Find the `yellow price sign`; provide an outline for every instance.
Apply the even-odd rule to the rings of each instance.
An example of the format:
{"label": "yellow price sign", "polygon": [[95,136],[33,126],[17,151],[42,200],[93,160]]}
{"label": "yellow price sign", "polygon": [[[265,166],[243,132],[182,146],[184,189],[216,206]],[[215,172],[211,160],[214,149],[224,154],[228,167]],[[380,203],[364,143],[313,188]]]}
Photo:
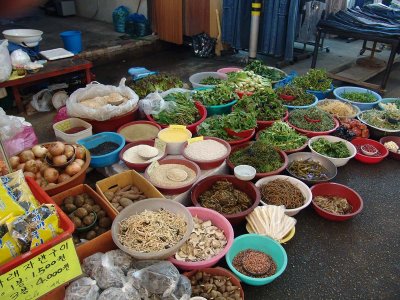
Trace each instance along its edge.
{"label": "yellow price sign", "polygon": [[203,136],[199,136],[199,137],[192,138],[187,140],[188,144],[189,144],[200,141],[204,140],[204,137]]}
{"label": "yellow price sign", "polygon": [[174,129],[182,129],[180,130],[186,129],[186,126],[182,125],[170,125],[169,128]]}
{"label": "yellow price sign", "polygon": [[81,275],[82,269],[71,237],[46,251],[34,257],[28,261],[0,276],[0,299],[21,300],[31,300],[36,299],[63,284]]}

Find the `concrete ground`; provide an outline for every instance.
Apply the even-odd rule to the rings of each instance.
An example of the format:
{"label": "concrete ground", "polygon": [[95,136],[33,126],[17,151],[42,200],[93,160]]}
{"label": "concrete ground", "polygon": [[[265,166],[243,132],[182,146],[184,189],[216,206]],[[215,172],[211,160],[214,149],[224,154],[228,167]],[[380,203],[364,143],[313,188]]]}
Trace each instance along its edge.
{"label": "concrete ground", "polygon": [[[400,299],[400,233],[398,223],[400,217],[399,192],[399,162],[388,159],[377,165],[366,165],[354,160],[338,170],[338,174],[334,181],[354,188],[364,199],[364,208],[361,214],[352,220],[341,223],[330,222],[316,215],[311,206],[297,215],[296,236],[283,247],[287,250],[288,266],[282,276],[269,285],[258,287],[244,285],[246,299],[258,300],[265,299]],[[245,57],[240,54],[221,58],[203,59],[193,57],[188,49],[177,47],[158,53],[152,53],[140,59],[127,56],[123,59],[93,68],[99,82],[111,84],[117,84],[122,76],[127,76],[127,68],[134,66],[144,66],[150,69],[174,73],[187,81],[190,74],[200,71],[216,70],[221,67],[241,65],[241,60]],[[328,40],[327,44],[331,47],[331,53],[321,53],[317,65],[329,69],[352,59],[362,46],[360,40],[349,44],[337,40]],[[54,140],[51,125],[52,114],[36,114],[28,119],[35,125],[41,125],[37,133],[41,142]],[[396,64],[390,79],[386,96],[400,96],[400,67]],[[286,71],[296,70],[299,74],[305,72],[311,64],[309,59],[287,67]],[[235,229],[236,235],[245,233],[244,227]],[[92,182],[99,175],[89,174],[88,179]],[[379,82],[379,76],[371,81]],[[219,265],[226,266],[223,260]]]}

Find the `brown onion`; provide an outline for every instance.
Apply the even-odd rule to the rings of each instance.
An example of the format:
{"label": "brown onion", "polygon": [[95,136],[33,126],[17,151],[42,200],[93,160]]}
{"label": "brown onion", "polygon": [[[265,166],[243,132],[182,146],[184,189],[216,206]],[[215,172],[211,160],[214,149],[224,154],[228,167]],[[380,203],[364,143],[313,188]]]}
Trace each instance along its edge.
{"label": "brown onion", "polygon": [[63,165],[67,163],[67,159],[66,155],[60,155],[53,157],[53,159],[52,160],[54,165],[59,166]]}
{"label": "brown onion", "polygon": [[17,170],[24,170],[25,167],[25,163],[22,163],[17,166]]}
{"label": "brown onion", "polygon": [[17,156],[11,156],[9,160],[12,168],[15,169],[17,168],[20,163],[20,158]]}
{"label": "brown onion", "polygon": [[84,159],[85,157],[86,152],[85,149],[80,146],[77,146],[75,150],[77,160],[78,159]]}
{"label": "brown onion", "polygon": [[70,159],[74,155],[75,151],[74,147],[70,145],[65,145],[64,155],[68,158],[66,159]]}
{"label": "brown onion", "polygon": [[81,159],[76,159],[74,162],[76,163],[82,168],[85,163],[85,161]]}
{"label": "brown onion", "polygon": [[33,150],[25,150],[23,151],[19,154],[20,162],[23,163],[27,162],[29,160],[34,160],[35,158],[35,156],[33,152],[31,151]]}
{"label": "brown onion", "polygon": [[48,183],[54,183],[58,180],[59,174],[59,173],[56,169],[52,168],[48,168],[44,171],[44,175],[43,175],[45,179]]}
{"label": "brown onion", "polygon": [[46,157],[45,156],[48,150],[47,149],[47,148],[42,145],[35,145],[32,149],[33,154],[34,152],[35,157],[40,158]]}
{"label": "brown onion", "polygon": [[43,163],[41,167],[40,166],[40,171],[42,175],[44,174],[45,170],[49,168],[51,166],[47,165],[49,164]]}
{"label": "brown onion", "polygon": [[27,177],[35,178],[35,174],[31,172],[24,172],[24,176]]}
{"label": "brown onion", "polygon": [[37,165],[39,169],[40,170],[43,164],[43,161],[39,159],[37,159],[35,160]]}
{"label": "brown onion", "polygon": [[35,160],[30,160],[25,163],[24,171],[25,170],[27,172],[37,173],[40,169],[37,164]]}
{"label": "brown onion", "polygon": [[65,145],[61,142],[58,141],[51,144],[48,149],[49,153],[53,156],[57,156],[63,154],[65,149]]}
{"label": "brown onion", "polygon": [[68,181],[71,179],[71,176],[67,174],[63,173],[58,177],[58,178],[57,182],[60,183]]}
{"label": "brown onion", "polygon": [[38,179],[42,179],[43,178],[41,173],[39,172],[38,171],[35,175],[35,177],[38,181]]}
{"label": "brown onion", "polygon": [[73,176],[81,171],[81,169],[80,165],[74,162],[73,163],[67,166],[65,170],[65,171],[68,175]]}
{"label": "brown onion", "polygon": [[56,183],[49,183],[47,184],[46,182],[45,187],[49,187],[56,186]]}

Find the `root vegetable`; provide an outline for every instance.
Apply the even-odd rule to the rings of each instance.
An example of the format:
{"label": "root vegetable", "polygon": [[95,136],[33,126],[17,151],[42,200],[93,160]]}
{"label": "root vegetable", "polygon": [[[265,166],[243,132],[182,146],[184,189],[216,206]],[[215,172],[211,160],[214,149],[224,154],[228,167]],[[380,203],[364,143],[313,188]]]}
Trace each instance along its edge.
{"label": "root vegetable", "polygon": [[65,171],[68,175],[73,176],[81,171],[81,169],[80,165],[74,162],[73,163],[67,166],[65,170]]}
{"label": "root vegetable", "polygon": [[97,236],[95,231],[93,230],[89,231],[86,235],[86,239],[88,240],[91,240],[95,238]]}
{"label": "root vegetable", "polygon": [[74,213],[74,215],[80,218],[83,218],[88,215],[88,211],[84,208],[81,207],[77,209]]}
{"label": "root vegetable", "polygon": [[73,156],[75,152],[74,148],[70,145],[65,145],[64,155],[68,158],[67,159],[73,158],[71,157]]}
{"label": "root vegetable", "polygon": [[114,193],[111,191],[107,191],[105,192],[104,193],[105,197],[110,201],[114,198]]}
{"label": "root vegetable", "polygon": [[75,199],[71,196],[69,196],[65,198],[63,202],[64,202],[65,206],[67,204],[73,204],[74,200]]}
{"label": "root vegetable", "polygon": [[35,178],[38,179],[42,179],[42,176],[40,172],[38,172],[35,174]]}
{"label": "root vegetable", "polygon": [[24,170],[25,167],[25,163],[22,163],[17,166],[17,170]]}
{"label": "root vegetable", "polygon": [[12,168],[15,169],[17,168],[20,163],[20,158],[17,156],[12,156],[9,160]]}
{"label": "root vegetable", "polygon": [[38,158],[44,158],[47,152],[48,152],[47,148],[42,145],[36,145],[32,148],[32,152],[33,152],[35,157]]}
{"label": "root vegetable", "polygon": [[48,149],[49,153],[53,156],[57,156],[63,154],[65,149],[65,145],[61,142],[58,141],[51,144]]}
{"label": "root vegetable", "polygon": [[52,160],[54,165],[59,166],[63,165],[67,163],[67,156],[65,155],[57,155],[59,156],[54,156]]}
{"label": "root vegetable", "polygon": [[46,168],[43,175],[45,179],[48,183],[54,183],[58,180],[59,174],[59,173],[56,169],[52,168]]}
{"label": "root vegetable", "polygon": [[35,178],[35,174],[31,172],[24,172],[24,176],[27,177]]}
{"label": "root vegetable", "polygon": [[24,171],[25,170],[27,172],[37,173],[40,169],[37,164],[35,160],[30,160],[25,163]]}
{"label": "root vegetable", "polygon": [[92,206],[88,204],[85,204],[81,207],[87,210],[89,212],[87,213],[93,212],[93,207]]}
{"label": "root vegetable", "polygon": [[97,205],[93,205],[92,207],[92,211],[96,212],[97,213],[102,210],[100,206],[96,204]]}
{"label": "root vegetable", "polygon": [[85,216],[82,220],[85,225],[87,226],[91,225],[94,221],[95,219],[93,215],[94,214],[90,214],[86,216]]}
{"label": "root vegetable", "polygon": [[86,198],[88,199],[85,199],[85,203],[90,205],[94,205],[94,200],[90,198]]}
{"label": "root vegetable", "polygon": [[77,159],[82,159],[82,161],[85,157],[86,152],[85,149],[80,146],[76,146],[75,150],[75,154]]}
{"label": "root vegetable", "polygon": [[35,158],[35,156],[33,152],[31,151],[33,150],[26,150],[22,151],[19,155],[20,161],[22,163],[24,163],[30,160],[34,160]]}
{"label": "root vegetable", "polygon": [[126,207],[134,203],[133,202],[133,201],[127,198],[121,198],[119,201],[120,204],[124,207]]}
{"label": "root vegetable", "polygon": [[40,168],[40,171],[43,176],[45,171],[45,170],[49,168],[50,166],[47,164],[45,163],[44,162]]}
{"label": "root vegetable", "polygon": [[63,173],[59,175],[57,182],[60,183],[65,182],[70,180],[72,178],[67,174]]}
{"label": "root vegetable", "polygon": [[56,183],[48,183],[47,185],[47,182],[45,186],[49,187],[53,187],[56,186]]}
{"label": "root vegetable", "polygon": [[98,236],[108,231],[106,230],[108,229],[102,228],[100,227],[97,231],[96,229],[97,236]]}
{"label": "root vegetable", "polygon": [[111,219],[107,217],[104,217],[100,219],[99,222],[99,226],[103,228],[108,228],[110,227],[112,223]]}
{"label": "root vegetable", "polygon": [[100,211],[95,213],[97,213],[98,220],[99,219],[106,216],[106,215],[105,211],[101,210]]}
{"label": "root vegetable", "polygon": [[122,206],[120,206],[116,209],[120,212],[125,208]]}
{"label": "root vegetable", "polygon": [[78,228],[82,227],[82,223],[81,219],[75,216],[73,217],[71,218],[73,219],[71,219],[74,224],[76,228]]}
{"label": "root vegetable", "polygon": [[70,203],[66,203],[68,204],[65,204],[65,209],[67,213],[71,213],[75,211],[77,208],[74,204]]}
{"label": "root vegetable", "polygon": [[85,161],[81,159],[76,159],[74,162],[78,164],[82,169],[83,165],[84,167]]}
{"label": "root vegetable", "polygon": [[40,170],[43,164],[43,161],[39,159],[37,159],[35,160],[37,165],[39,169]]}
{"label": "root vegetable", "polygon": [[79,195],[77,196],[76,196],[74,200],[74,204],[78,207],[82,207],[85,203],[85,199],[83,195]]}

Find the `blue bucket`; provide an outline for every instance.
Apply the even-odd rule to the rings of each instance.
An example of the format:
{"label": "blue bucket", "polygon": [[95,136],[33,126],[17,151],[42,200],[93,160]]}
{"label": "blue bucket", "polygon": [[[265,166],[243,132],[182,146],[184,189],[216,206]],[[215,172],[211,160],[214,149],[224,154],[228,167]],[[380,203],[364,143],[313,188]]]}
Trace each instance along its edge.
{"label": "blue bucket", "polygon": [[82,49],[82,39],[81,37],[82,35],[80,31],[65,31],[60,34],[60,36],[63,41],[65,49],[75,54],[81,53]]}

